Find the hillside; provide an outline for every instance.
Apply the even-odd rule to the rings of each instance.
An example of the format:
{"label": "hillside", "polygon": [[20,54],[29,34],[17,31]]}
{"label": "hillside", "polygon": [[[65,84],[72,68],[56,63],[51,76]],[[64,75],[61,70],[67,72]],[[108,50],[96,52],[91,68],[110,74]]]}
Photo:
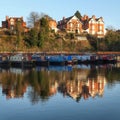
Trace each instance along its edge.
{"label": "hillside", "polygon": [[56,34],[52,33],[49,35],[49,39],[45,40],[44,39],[44,43],[42,47],[32,46],[33,47],[28,47],[25,42],[24,38],[21,40],[20,41],[19,45],[17,45],[17,35],[9,35],[1,34],[0,37],[0,52],[14,52],[16,51],[31,52],[35,51],[33,52],[59,52],[63,51],[70,52],[76,52],[90,50],[92,48],[88,41],[86,40],[82,41],[78,41],[76,38],[70,39],[70,37],[68,37],[68,34],[64,33],[64,35],[62,34]]}

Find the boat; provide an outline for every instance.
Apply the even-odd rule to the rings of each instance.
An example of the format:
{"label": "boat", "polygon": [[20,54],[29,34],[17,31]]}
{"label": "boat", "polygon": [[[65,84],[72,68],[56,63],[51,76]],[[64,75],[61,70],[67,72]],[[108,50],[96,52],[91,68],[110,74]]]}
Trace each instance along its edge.
{"label": "boat", "polygon": [[49,64],[49,60],[48,62],[49,57],[44,55],[34,54],[32,56],[32,60],[35,64],[37,66],[48,66]]}
{"label": "boat", "polygon": [[14,54],[16,55],[11,55],[9,58],[9,60],[12,68],[13,67],[33,67],[34,65],[32,59],[31,61],[31,56],[26,54]]}
{"label": "boat", "polygon": [[52,56],[48,56],[48,60],[50,65],[65,65],[65,56],[63,55],[54,55]]}
{"label": "boat", "polygon": [[72,57],[71,55],[65,55],[65,64],[68,65],[72,65],[73,64]]}
{"label": "boat", "polygon": [[91,55],[79,55],[81,56],[77,56],[78,62],[78,64],[89,64],[91,61],[90,57],[91,59]]}
{"label": "boat", "polygon": [[10,64],[8,55],[0,55],[0,66],[1,68],[5,68],[10,67]]}

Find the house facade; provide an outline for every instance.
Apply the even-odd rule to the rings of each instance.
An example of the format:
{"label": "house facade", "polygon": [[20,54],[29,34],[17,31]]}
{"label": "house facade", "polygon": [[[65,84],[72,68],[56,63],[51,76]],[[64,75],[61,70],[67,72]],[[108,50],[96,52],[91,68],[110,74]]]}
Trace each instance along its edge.
{"label": "house facade", "polygon": [[26,22],[24,22],[23,17],[12,17],[6,16],[6,20],[4,21],[2,21],[2,28],[5,28],[9,30],[14,31],[16,26],[17,22],[21,22],[21,26],[24,30],[25,33],[26,31],[27,33],[28,29],[26,26]]}
{"label": "house facade", "polygon": [[58,22],[58,26],[57,24],[58,29],[63,30],[64,30],[69,33],[76,33],[80,34],[83,33],[87,33],[93,35],[95,35],[100,38],[105,36],[106,31],[105,33],[105,31],[104,22],[102,17],[98,18],[94,17],[96,16],[94,15],[90,18],[86,15],[85,15],[79,20],[75,15],[67,18],[63,17],[63,19],[59,21]]}
{"label": "house facade", "polygon": [[84,18],[83,16],[81,20],[83,24],[83,28],[82,26],[83,30],[83,32],[85,32],[92,35],[95,35],[100,38],[103,37],[104,37],[105,33],[105,31],[104,22],[102,17],[98,18],[94,17],[96,16],[94,14],[90,19],[88,16],[84,15]]}
{"label": "house facade", "polygon": [[58,22],[58,26],[57,24],[58,29],[63,30],[64,30],[69,33],[80,33],[78,34],[82,33],[82,23],[75,15],[67,18],[63,17],[63,19],[59,21]]}

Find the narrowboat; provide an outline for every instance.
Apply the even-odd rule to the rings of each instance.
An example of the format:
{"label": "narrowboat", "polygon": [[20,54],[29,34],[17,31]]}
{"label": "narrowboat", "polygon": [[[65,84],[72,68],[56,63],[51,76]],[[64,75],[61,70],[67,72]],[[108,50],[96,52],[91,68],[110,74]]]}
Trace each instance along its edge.
{"label": "narrowboat", "polygon": [[49,57],[44,55],[34,54],[32,56],[32,60],[35,64],[37,66],[48,66],[49,64],[49,60],[48,62]]}
{"label": "narrowboat", "polygon": [[0,67],[4,68],[9,67],[10,67],[9,58],[9,56],[5,55],[0,55]]}
{"label": "narrowboat", "polygon": [[78,58],[77,56],[78,60],[78,64],[90,64],[91,60],[90,57],[91,59],[91,55],[80,55]]}
{"label": "narrowboat", "polygon": [[65,56],[63,55],[54,55],[52,56],[48,56],[48,60],[50,65],[65,65]]}
{"label": "narrowboat", "polygon": [[9,59],[11,66],[12,67],[33,67],[34,65],[32,59],[31,61],[31,56],[30,56],[26,54],[25,55],[23,54],[14,54],[16,55],[11,55]]}

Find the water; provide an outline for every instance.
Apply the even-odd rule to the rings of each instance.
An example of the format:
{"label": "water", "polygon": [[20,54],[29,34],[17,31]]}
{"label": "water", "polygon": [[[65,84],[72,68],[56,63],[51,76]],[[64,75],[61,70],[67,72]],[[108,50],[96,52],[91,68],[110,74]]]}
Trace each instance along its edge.
{"label": "water", "polygon": [[56,67],[50,66],[46,68],[37,67],[32,69],[22,69],[16,68],[4,69],[0,69],[0,120],[31,120],[71,120],[114,120],[112,119],[119,120],[120,118],[120,70],[119,66],[115,65],[94,66],[79,65],[75,66],[67,66],[63,67],[57,66]]}

